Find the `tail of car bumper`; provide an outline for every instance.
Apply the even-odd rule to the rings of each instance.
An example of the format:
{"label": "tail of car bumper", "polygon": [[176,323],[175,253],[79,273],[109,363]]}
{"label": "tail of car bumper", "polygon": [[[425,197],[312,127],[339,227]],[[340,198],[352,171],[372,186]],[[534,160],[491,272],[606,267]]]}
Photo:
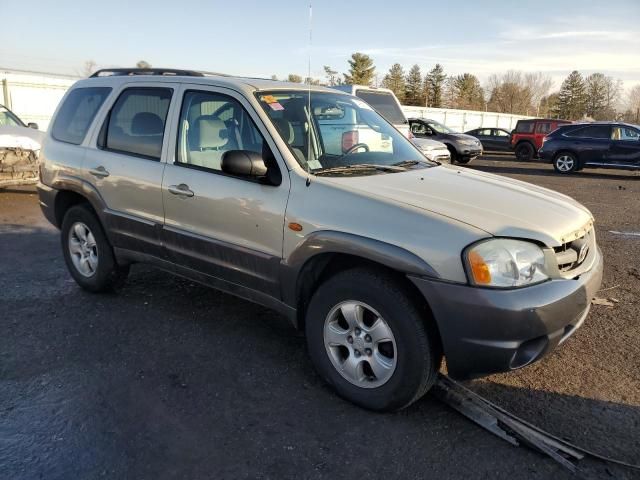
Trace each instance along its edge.
{"label": "tail of car bumper", "polygon": [[588,314],[591,300],[601,285],[603,266],[602,256],[599,251],[593,268],[574,279],[551,280],[535,286],[511,290],[485,289],[415,277],[410,277],[428,301],[438,326],[447,363],[448,373],[455,378],[464,379],[517,369],[540,359],[569,337],[581,326]]}

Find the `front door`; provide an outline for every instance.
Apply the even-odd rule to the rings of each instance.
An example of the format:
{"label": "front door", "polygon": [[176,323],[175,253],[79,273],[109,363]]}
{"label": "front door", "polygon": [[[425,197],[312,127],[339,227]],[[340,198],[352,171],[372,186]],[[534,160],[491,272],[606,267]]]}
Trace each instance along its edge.
{"label": "front door", "polygon": [[164,175],[162,190],[165,212],[165,223],[162,235],[168,257],[174,262],[223,280],[260,291],[279,299],[278,277],[282,248],[285,210],[289,191],[289,179],[283,160],[274,160],[282,175],[282,183],[278,186],[266,185],[250,179],[236,177],[223,173],[221,169],[222,156],[229,150],[248,150],[264,154],[274,152],[275,144],[264,140],[268,133],[245,98],[233,91],[221,88],[194,87],[184,86],[174,144],[177,148],[172,148],[173,159],[169,158]]}
{"label": "front door", "polygon": [[85,169],[84,176],[98,191],[105,204],[105,219],[112,244],[116,247],[139,251],[158,256],[162,254],[159,232],[164,219],[161,188],[162,178],[165,163],[161,161],[166,125],[172,98],[177,87],[173,84],[155,82],[143,83],[137,82],[123,87],[109,109],[97,134],[94,148],[87,151],[84,165]]}
{"label": "front door", "polygon": [[628,166],[640,167],[640,132],[632,127],[620,125],[620,126],[613,126],[608,158],[610,163]]}

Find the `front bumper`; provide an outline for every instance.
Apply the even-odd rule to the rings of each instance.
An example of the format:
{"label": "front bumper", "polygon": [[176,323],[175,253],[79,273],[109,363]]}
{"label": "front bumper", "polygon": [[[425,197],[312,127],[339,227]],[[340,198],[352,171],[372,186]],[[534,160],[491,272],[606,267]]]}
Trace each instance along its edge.
{"label": "front bumper", "polygon": [[463,158],[467,158],[474,159],[482,154],[482,150],[481,148],[477,148],[461,147],[458,151],[458,155]]}
{"label": "front bumper", "polygon": [[438,326],[446,359],[448,372],[453,378],[466,379],[517,369],[540,359],[565,340],[579,328],[589,312],[591,300],[601,285],[603,269],[602,253],[598,250],[598,254],[592,268],[575,279],[550,280],[541,284],[518,289],[504,290],[480,288],[417,277],[409,277],[428,301]]}

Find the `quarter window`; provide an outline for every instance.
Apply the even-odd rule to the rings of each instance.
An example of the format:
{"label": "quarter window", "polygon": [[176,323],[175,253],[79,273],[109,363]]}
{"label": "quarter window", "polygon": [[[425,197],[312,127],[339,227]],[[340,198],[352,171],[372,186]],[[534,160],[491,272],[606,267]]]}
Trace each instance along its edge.
{"label": "quarter window", "polygon": [[57,115],[52,128],[52,137],[57,140],[64,142],[78,145],[82,142],[98,110],[109,94],[112,88],[107,87],[93,87],[91,88],[77,88],[69,93],[61,107]]}
{"label": "quarter window", "polygon": [[224,153],[231,150],[247,150],[263,154],[264,140],[254,123],[239,102],[231,97],[221,94],[209,92],[187,91],[184,96],[179,124],[177,164],[204,168],[215,171],[221,171],[221,164]]}
{"label": "quarter window", "polygon": [[100,146],[105,149],[124,153],[128,153],[152,159],[160,159],[166,120],[173,90],[166,88],[141,88],[130,88],[123,91],[114,105],[105,123],[107,129],[101,137]]}
{"label": "quarter window", "polygon": [[535,123],[532,121],[518,121],[516,127],[516,133],[533,133]]}

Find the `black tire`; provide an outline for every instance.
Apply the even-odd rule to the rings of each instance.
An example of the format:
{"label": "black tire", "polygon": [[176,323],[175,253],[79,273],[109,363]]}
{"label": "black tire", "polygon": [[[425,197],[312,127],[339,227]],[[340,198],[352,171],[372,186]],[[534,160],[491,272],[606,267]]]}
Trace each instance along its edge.
{"label": "black tire", "polygon": [[[129,266],[119,266],[116,262],[112,247],[106,237],[99,221],[89,206],[84,204],[71,207],[65,214],[61,227],[61,244],[66,265],[72,277],[83,289],[93,292],[113,291],[123,284],[129,272]],[[74,263],[69,246],[69,238],[72,234],[71,229],[79,222],[87,226],[94,237],[97,251],[97,267],[91,276],[83,275]]]}
{"label": "black tire", "polygon": [[453,164],[457,162],[459,157],[457,151],[452,145],[446,144],[448,151],[449,149],[450,154],[450,158],[451,164]]}
{"label": "black tire", "polygon": [[554,169],[557,173],[564,174],[570,174],[575,172],[581,169],[578,157],[574,154],[569,152],[559,152],[554,158],[553,163]]}
{"label": "black tire", "polygon": [[[308,349],[312,362],[323,379],[335,388],[340,396],[362,407],[377,411],[394,411],[406,407],[424,395],[435,382],[442,358],[438,335],[427,315],[410,297],[402,285],[384,272],[369,269],[357,268],[338,273],[324,282],[313,295],[307,310],[305,327]],[[395,339],[395,369],[386,382],[373,388],[363,388],[352,383],[341,375],[331,361],[324,342],[325,321],[334,307],[347,300],[362,302],[374,308],[387,323]]]}
{"label": "black tire", "polygon": [[516,158],[520,161],[531,161],[535,154],[535,149],[530,143],[526,142],[522,142],[516,146],[515,153]]}
{"label": "black tire", "polygon": [[471,162],[472,158],[470,157],[462,157],[458,156],[457,162],[460,164],[467,164]]}

